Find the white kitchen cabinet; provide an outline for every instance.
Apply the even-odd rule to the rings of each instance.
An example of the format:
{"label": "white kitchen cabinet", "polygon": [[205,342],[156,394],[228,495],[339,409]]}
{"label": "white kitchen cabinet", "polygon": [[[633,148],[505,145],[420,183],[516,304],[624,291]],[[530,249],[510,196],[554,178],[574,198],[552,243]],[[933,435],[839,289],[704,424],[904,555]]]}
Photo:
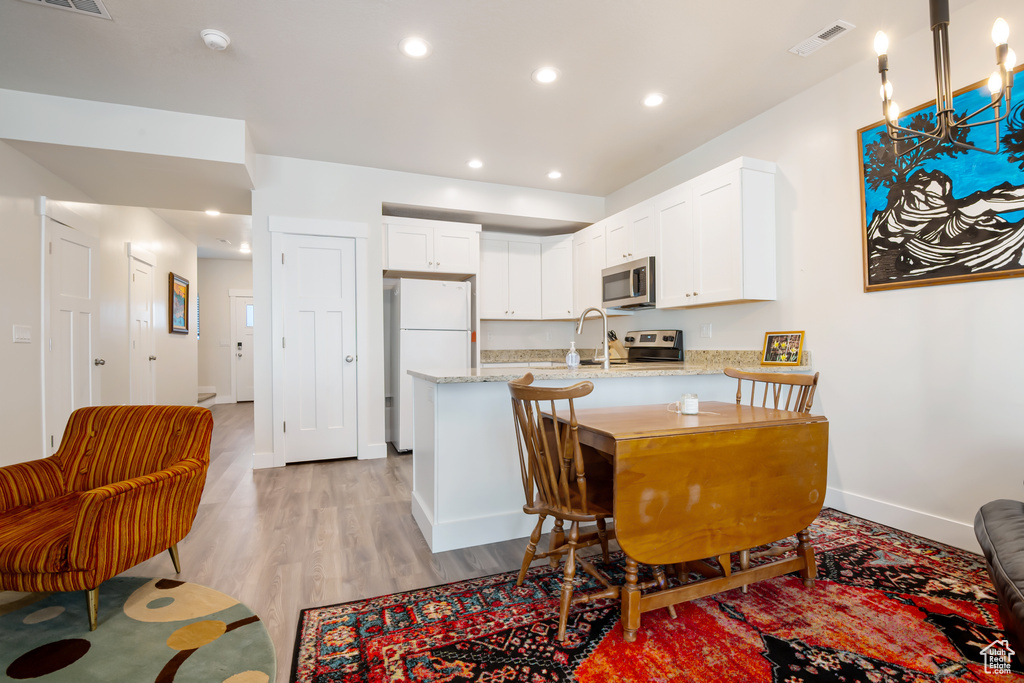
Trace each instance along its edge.
{"label": "white kitchen cabinet", "polygon": [[602,222],[605,226],[606,252],[606,266],[616,265],[649,256],[655,255],[657,243],[657,233],[653,200],[647,200],[616,214]]}
{"label": "white kitchen cabinet", "polygon": [[573,319],[573,236],[556,236],[541,239],[541,318],[546,319]]}
{"label": "white kitchen cabinet", "polygon": [[480,238],[480,273],[478,277],[478,300],[481,319],[541,319],[541,245],[536,238],[528,236],[503,238],[493,233]]}
{"label": "white kitchen cabinet", "polygon": [[774,164],[751,159],[741,158],[663,193],[653,199],[659,234],[659,257],[656,262],[657,304],[659,308],[705,305],[758,300],[776,299]]}
{"label": "white kitchen cabinet", "polygon": [[386,229],[385,270],[389,271],[439,274],[472,275],[479,271],[481,225],[419,219],[395,218],[386,218]]}
{"label": "white kitchen cabinet", "polygon": [[601,270],[606,267],[605,234],[606,221],[601,221],[579,231],[573,235],[573,316],[579,316],[587,307],[602,307]]}

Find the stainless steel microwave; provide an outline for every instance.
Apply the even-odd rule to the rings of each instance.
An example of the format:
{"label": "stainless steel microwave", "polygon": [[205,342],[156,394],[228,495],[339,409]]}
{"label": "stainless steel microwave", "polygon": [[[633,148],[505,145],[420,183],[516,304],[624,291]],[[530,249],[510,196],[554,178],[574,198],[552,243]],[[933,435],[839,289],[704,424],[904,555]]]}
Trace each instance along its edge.
{"label": "stainless steel microwave", "polygon": [[656,306],[655,287],[655,257],[647,257],[607,268],[602,270],[602,307],[607,308],[632,309],[651,308]]}

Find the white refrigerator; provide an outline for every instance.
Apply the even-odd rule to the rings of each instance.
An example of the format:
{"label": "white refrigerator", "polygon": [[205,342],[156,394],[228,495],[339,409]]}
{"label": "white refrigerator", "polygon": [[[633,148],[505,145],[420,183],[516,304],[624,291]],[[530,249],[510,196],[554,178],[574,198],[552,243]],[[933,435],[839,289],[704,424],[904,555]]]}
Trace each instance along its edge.
{"label": "white refrigerator", "polygon": [[391,362],[392,366],[392,443],[399,452],[413,449],[414,429],[412,378],[408,370],[429,371],[463,371],[471,366],[471,341],[472,327],[470,283],[402,278],[393,289]]}

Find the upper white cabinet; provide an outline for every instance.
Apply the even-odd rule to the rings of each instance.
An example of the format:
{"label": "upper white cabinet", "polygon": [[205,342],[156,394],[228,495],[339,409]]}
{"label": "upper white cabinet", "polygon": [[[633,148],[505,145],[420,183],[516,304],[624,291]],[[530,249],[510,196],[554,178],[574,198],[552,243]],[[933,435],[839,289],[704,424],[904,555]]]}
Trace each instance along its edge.
{"label": "upper white cabinet", "polygon": [[385,270],[436,274],[472,275],[478,272],[480,265],[480,225],[418,219],[385,217],[386,229]]}
{"label": "upper white cabinet", "polygon": [[601,307],[603,302],[601,287],[601,270],[606,267],[605,233],[606,221],[601,221],[579,231],[573,235],[573,308],[574,316],[579,316],[587,307]]}
{"label": "upper white cabinet", "polygon": [[541,314],[542,319],[568,319],[573,317],[573,236],[556,236],[541,239],[541,283],[542,287]]}
{"label": "upper white cabinet", "polygon": [[538,238],[529,236],[502,235],[490,232],[480,238],[480,272],[477,280],[480,315],[481,319],[540,319],[542,315],[542,268],[541,245]]}
{"label": "upper white cabinet", "polygon": [[653,200],[647,200],[616,214],[601,222],[605,227],[606,253],[606,267],[623,263],[649,256],[655,255],[657,246],[657,229]]}
{"label": "upper white cabinet", "polygon": [[745,158],[741,158],[663,193],[653,200],[659,235],[659,254],[656,262],[657,304],[658,308],[703,305],[758,300],[776,299],[774,164]]}

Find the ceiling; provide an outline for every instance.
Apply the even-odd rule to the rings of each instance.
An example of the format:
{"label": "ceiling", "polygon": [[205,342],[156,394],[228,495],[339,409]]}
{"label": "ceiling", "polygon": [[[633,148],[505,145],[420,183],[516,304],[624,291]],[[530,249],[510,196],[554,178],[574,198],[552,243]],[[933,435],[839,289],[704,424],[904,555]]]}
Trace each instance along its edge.
{"label": "ceiling", "polygon": [[[874,32],[883,27],[894,42],[929,26],[926,0],[727,0],[290,0],[248,0],[244,2],[102,0],[112,21],[18,0],[0,0],[0,88],[246,120],[256,152],[599,196],[605,196],[846,67],[871,58]],[[23,142],[17,148],[89,192],[97,201],[185,210],[207,209],[221,196],[225,207],[245,206],[246,183],[207,168],[195,173],[127,155]],[[790,54],[789,49],[839,19],[857,26],[806,58]],[[433,46],[430,56],[416,61],[398,52],[400,40],[415,33]],[[219,52],[206,48],[199,33],[209,27],[229,35],[231,46]],[[560,69],[561,79],[546,86],[532,82],[531,72],[548,63]],[[641,99],[652,90],[666,95],[660,108],[644,107]],[[127,182],[159,173],[142,191]],[[484,161],[477,171],[466,165],[471,157]],[[954,13],[970,0],[949,0]],[[563,172],[557,181],[545,176],[552,168]],[[89,173],[99,163],[111,173]]]}

